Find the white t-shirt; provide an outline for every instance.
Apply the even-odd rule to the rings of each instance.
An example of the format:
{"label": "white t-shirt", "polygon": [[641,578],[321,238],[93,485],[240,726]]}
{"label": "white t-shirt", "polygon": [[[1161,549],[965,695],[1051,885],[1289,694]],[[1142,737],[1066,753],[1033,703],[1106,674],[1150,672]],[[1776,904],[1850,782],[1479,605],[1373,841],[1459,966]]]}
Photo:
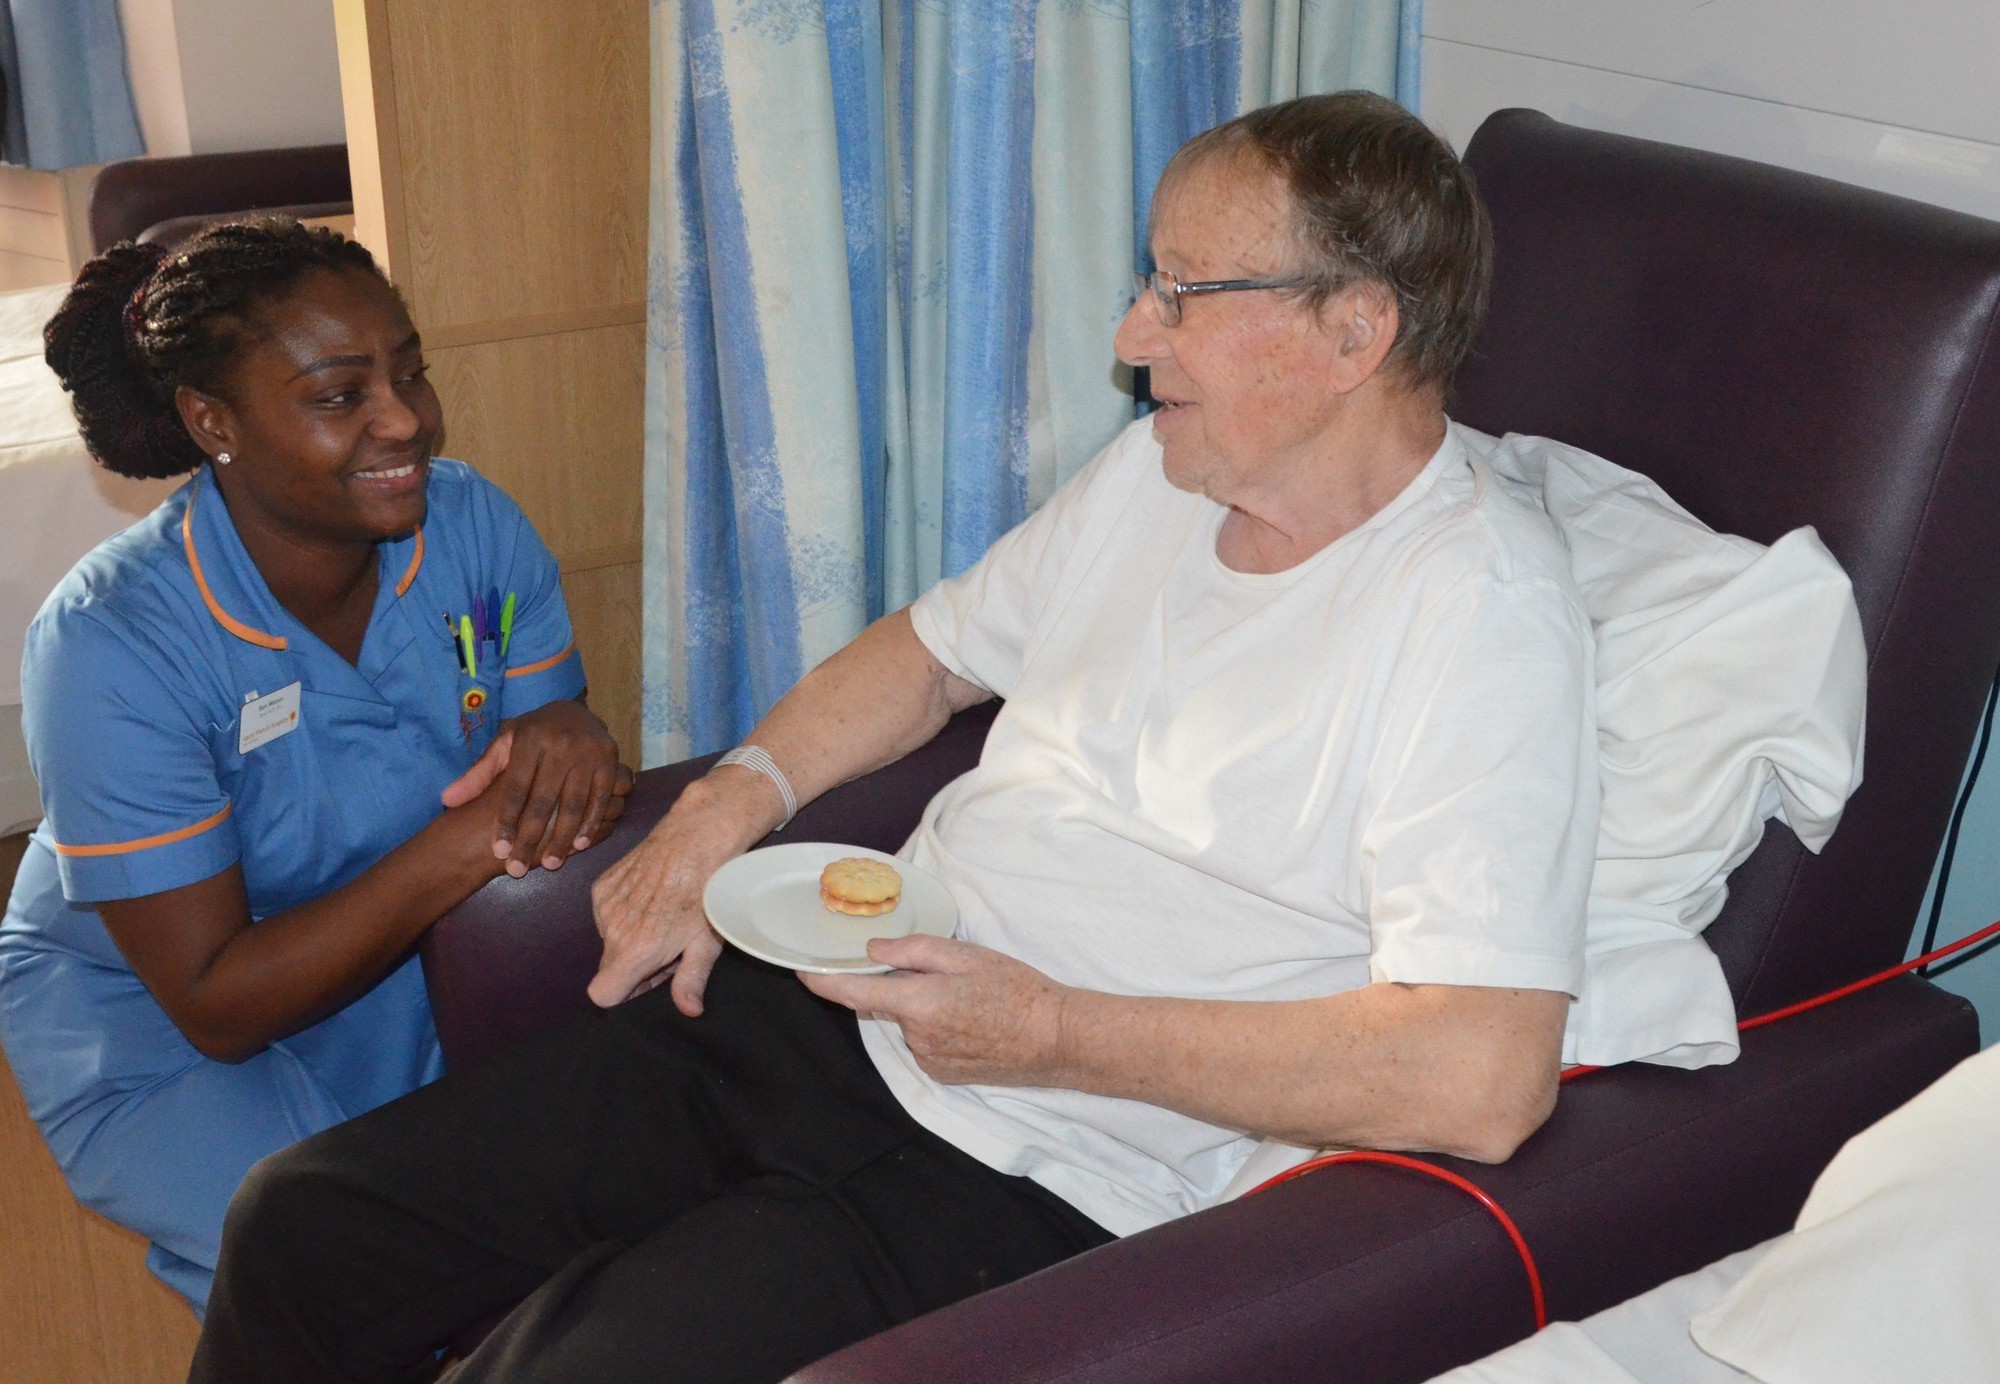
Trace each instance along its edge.
{"label": "white t-shirt", "polygon": [[[1167,483],[1148,421],[1140,420],[965,575],[938,584],[911,608],[916,634],[950,671],[1007,699],[976,768],[939,793],[902,853],[946,882],[961,909],[958,936],[1020,959],[1067,985],[1133,995],[1259,1000],[1316,998],[1378,980],[1577,991],[1598,807],[1590,635],[1559,539],[1545,516],[1503,493],[1454,428],[1419,477],[1369,522],[1283,574],[1249,575],[1225,569],[1214,550],[1225,508]],[[919,1123],[1000,1171],[1031,1177],[1115,1233],[1128,1234],[1216,1202],[1259,1140],[1148,1104],[1060,1089],[941,1085],[921,1073],[893,1022],[863,1019],[864,1041],[891,1089]]]}

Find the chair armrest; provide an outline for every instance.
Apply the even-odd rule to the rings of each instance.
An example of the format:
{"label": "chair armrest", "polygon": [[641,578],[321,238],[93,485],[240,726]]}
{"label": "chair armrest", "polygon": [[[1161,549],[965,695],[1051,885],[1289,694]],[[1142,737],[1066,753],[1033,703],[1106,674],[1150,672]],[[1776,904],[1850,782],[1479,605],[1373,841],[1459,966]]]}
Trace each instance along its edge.
{"label": "chair armrest", "polygon": [[[1340,1166],[1128,1238],[853,1345],[795,1375],[793,1384],[945,1384],[961,1381],[1181,1381],[1337,1378],[1359,1384],[1418,1382],[1506,1345],[1533,1330],[1523,1266],[1485,1210],[1436,1181],[1381,1166]],[[1788,1228],[1816,1176],[1843,1143],[1977,1049],[1977,1024],[1969,1004],[1910,977],[1747,1035],[1736,1064],[1693,1072],[1633,1064],[1565,1086],[1555,1116],[1508,1164],[1495,1168],[1436,1158],[1487,1189],[1516,1220],[1540,1264],[1552,1319],[1577,1319]]]}
{"label": "chair armrest", "polygon": [[[448,1067],[468,1066],[516,1038],[538,1031],[589,1004],[584,990],[599,964],[600,943],[591,918],[590,888],[598,877],[660,821],[685,786],[708,771],[715,755],[642,772],[638,777],[624,817],[604,843],[573,857],[558,871],[533,870],[524,878],[499,877],[433,925],[421,944],[426,983]],[[832,841],[890,851],[902,846],[935,792],[976,764],[997,705],[989,704],[958,714],[933,741],[894,764],[840,786],[803,808],[787,830],[765,841]]]}

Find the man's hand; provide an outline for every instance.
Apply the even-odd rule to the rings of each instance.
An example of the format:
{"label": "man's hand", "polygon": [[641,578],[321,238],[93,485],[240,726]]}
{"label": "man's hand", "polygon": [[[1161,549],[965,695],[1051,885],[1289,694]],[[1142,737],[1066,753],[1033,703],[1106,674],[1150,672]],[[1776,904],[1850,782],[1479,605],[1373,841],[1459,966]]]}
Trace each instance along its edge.
{"label": "man's hand", "polygon": [[[708,928],[700,896],[715,869],[747,850],[785,820],[786,804],[773,782],[753,768],[729,764],[690,784],[651,835],[595,883],[592,897],[605,951],[589,995],[606,1007],[660,983],[672,967],[675,1006],[691,1017],[701,1013],[703,989],[724,943]],[[953,713],[993,695],[947,672],[916,636],[906,609],[882,617],[849,644],[809,672],[753,730],[747,741],[770,753],[802,805],[834,786],[891,762],[933,737]]]}
{"label": "man's hand", "polygon": [[568,856],[600,839],[621,814],[632,785],[632,773],[618,762],[616,743],[596,716],[579,701],[557,701],[507,721],[479,760],[442,792],[445,807],[458,808],[496,786],[500,796],[491,848],[495,857],[506,861],[508,874],[520,877],[536,864],[557,869]]}
{"label": "man's hand", "polygon": [[652,832],[592,885],[595,922],[605,945],[599,968],[588,989],[592,1001],[607,1008],[663,982],[672,968],[672,992],[676,1007],[691,1018],[701,1013],[705,985],[724,944],[707,923],[701,896],[712,873],[761,839],[775,822],[776,792],[759,774],[732,765],[688,786]]}
{"label": "man's hand", "polygon": [[1041,972],[990,949],[955,940],[917,935],[869,942],[870,958],[899,969],[887,975],[829,975],[801,973],[800,978],[814,993],[855,1010],[894,1019],[922,1070],[944,1084],[1066,1086],[1064,1006],[1068,990]]}

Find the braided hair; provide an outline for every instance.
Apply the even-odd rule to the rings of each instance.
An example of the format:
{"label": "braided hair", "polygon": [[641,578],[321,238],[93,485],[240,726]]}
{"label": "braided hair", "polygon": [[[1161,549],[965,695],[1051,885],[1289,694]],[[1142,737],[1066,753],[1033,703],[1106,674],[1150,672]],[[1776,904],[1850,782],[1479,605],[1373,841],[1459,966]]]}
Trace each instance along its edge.
{"label": "braided hair", "polygon": [[309,228],[294,220],[268,218],[209,227],[173,250],[129,241],[116,245],[84,266],[67,297],[44,329],[45,359],[71,397],[83,439],[92,456],[114,473],[137,478],[169,478],[195,469],[207,459],[182,422],[174,395],[184,385],[219,397],[238,352],[255,338],[255,313],[311,273],[364,271],[387,283],[366,247],[323,228]]}

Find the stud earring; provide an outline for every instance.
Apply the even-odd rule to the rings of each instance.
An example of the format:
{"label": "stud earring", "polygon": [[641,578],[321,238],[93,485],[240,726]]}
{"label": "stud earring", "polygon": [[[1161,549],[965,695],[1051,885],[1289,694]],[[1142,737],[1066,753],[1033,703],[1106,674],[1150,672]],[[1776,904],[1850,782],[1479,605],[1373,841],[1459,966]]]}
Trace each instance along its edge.
{"label": "stud earring", "polygon": [[232,458],[230,453],[224,451],[215,455],[214,459],[217,464],[223,466],[228,466],[231,462]]}

